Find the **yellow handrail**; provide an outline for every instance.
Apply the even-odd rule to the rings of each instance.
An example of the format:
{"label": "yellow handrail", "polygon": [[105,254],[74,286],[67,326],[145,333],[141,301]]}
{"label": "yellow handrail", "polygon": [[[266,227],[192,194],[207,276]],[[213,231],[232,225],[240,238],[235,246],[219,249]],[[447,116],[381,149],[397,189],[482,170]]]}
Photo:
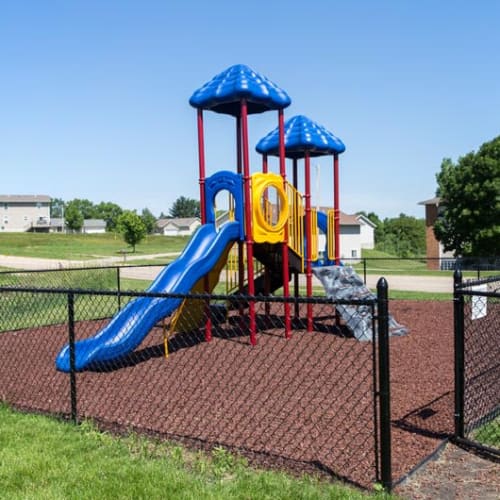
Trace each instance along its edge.
{"label": "yellow handrail", "polygon": [[317,210],[312,208],[311,209],[311,260],[315,262],[318,258],[318,233],[317,214]]}
{"label": "yellow handrail", "polygon": [[304,215],[304,208],[302,194],[294,188],[291,184],[287,183],[286,186],[286,192],[289,205],[288,230],[288,246],[302,259],[302,271],[303,269],[304,247],[303,221]]}
{"label": "yellow handrail", "polygon": [[327,255],[329,260],[335,260],[335,210],[330,208],[327,212]]}

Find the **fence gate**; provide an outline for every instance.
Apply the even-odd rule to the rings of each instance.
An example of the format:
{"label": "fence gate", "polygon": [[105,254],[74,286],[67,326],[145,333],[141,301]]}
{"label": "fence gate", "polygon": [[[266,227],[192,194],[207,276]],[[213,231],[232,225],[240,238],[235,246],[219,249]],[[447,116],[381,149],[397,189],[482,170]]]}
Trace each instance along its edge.
{"label": "fence gate", "polygon": [[471,281],[462,281],[461,271],[455,271],[454,302],[455,366],[455,435],[456,439],[481,450],[500,459],[500,306],[500,276]]}

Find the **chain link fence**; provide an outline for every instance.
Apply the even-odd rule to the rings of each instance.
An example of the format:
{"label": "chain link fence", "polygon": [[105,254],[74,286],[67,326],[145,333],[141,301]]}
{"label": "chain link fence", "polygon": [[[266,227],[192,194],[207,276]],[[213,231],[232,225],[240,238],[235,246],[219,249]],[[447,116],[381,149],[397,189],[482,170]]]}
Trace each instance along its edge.
{"label": "chain link fence", "polygon": [[455,431],[456,437],[500,458],[500,305],[500,276],[471,281],[462,282],[460,273],[456,273],[455,278],[455,407]]}
{"label": "chain link fence", "polygon": [[[388,367],[380,367],[379,342],[356,340],[335,313],[335,303],[325,298],[289,299],[298,315],[292,319],[293,330],[291,338],[285,339],[284,298],[217,295],[170,295],[60,287],[50,289],[31,286],[18,275],[13,282],[0,284],[0,400],[21,409],[55,415],[77,421],[90,418],[102,427],[120,433],[141,432],[181,442],[190,447],[205,449],[221,446],[247,457],[256,464],[301,471],[326,473],[362,486],[378,482],[390,486],[390,427]],[[80,371],[73,369],[81,353],[81,343],[102,331],[119,311],[140,300],[159,301],[179,300],[183,313],[155,323],[135,349],[109,361],[91,363]],[[372,331],[387,339],[382,329],[387,330],[386,305],[376,314],[377,300],[344,302],[372,311]],[[257,317],[257,346],[250,346],[248,319],[243,308],[254,300]],[[56,359],[69,343],[70,367],[67,373],[56,368]],[[312,304],[314,315],[314,332],[308,332],[305,318],[308,304]],[[126,318],[131,323],[145,321],[140,313]],[[111,289],[115,277],[107,277]]]}

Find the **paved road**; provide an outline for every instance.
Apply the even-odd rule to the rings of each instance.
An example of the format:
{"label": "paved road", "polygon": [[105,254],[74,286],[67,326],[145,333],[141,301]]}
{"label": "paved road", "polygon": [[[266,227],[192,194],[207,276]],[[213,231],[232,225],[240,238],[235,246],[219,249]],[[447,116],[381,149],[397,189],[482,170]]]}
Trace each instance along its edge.
{"label": "paved road", "polygon": [[[125,259],[121,257],[110,257],[101,259],[81,261],[77,260],[47,259],[43,258],[17,257],[0,255],[0,267],[29,270],[46,269],[59,269],[73,267],[85,267],[105,265],[121,264],[150,258],[175,257],[179,253],[164,253],[151,255],[127,255]],[[453,292],[453,280],[451,275],[439,277],[435,276],[419,276],[391,275],[386,277],[390,289],[396,290],[411,291],[442,292],[449,293]],[[122,270],[122,277],[138,279],[153,279],[162,270],[161,266],[148,267],[126,268]],[[375,288],[380,275],[367,275],[367,285],[371,288]],[[320,281],[313,277],[313,286],[321,286]]]}

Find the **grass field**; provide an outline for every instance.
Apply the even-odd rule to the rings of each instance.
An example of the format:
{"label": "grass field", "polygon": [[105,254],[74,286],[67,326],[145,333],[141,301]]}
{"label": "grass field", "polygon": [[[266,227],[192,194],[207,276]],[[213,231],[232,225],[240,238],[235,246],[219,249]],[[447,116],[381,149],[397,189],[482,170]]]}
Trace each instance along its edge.
{"label": "grass field", "polygon": [[[122,251],[131,252],[130,248],[124,242],[121,236],[113,233],[97,234],[69,234],[47,233],[0,233],[0,254],[14,256],[66,259],[71,260],[83,260],[122,255]],[[151,235],[137,245],[135,255],[142,255],[175,252],[180,252],[185,246],[189,238],[185,237],[155,235]]]}
{"label": "grass field", "polygon": [[192,452],[174,444],[144,438],[133,434],[120,438],[98,431],[89,421],[77,426],[42,416],[19,413],[0,404],[0,497],[12,499],[92,499],[98,498],[115,499],[131,498],[138,499],[333,499],[393,498],[382,493],[367,494],[346,486],[322,481],[310,476],[297,478],[278,472],[259,471],[250,468],[243,458],[233,456],[222,448],[215,448],[212,453]]}

